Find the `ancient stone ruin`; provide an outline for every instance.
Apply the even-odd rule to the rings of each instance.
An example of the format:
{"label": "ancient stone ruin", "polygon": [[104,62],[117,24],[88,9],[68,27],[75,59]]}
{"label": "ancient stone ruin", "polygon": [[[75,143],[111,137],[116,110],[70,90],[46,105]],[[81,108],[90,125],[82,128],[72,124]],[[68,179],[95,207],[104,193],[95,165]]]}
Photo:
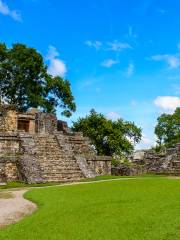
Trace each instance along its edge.
{"label": "ancient stone ruin", "polygon": [[174,175],[180,175],[180,143],[178,144],[177,144],[173,147],[168,149],[164,149],[160,152],[156,152],[155,150],[140,150],[136,151],[128,158],[129,164],[123,164],[125,163],[120,164],[116,167],[112,167],[112,174],[115,175],[137,175],[147,173],[163,174]]}
{"label": "ancient stone ruin", "polygon": [[11,181],[23,181],[29,183],[52,182],[77,181],[82,178],[91,177],[98,175],[111,174],[111,158],[106,156],[97,156],[95,151],[92,147],[88,138],[83,137],[82,133],[76,132],[72,132],[68,127],[66,123],[58,120],[55,115],[40,112],[36,109],[31,109],[25,113],[18,112],[14,107],[7,105],[0,105],[0,182]]}
{"label": "ancient stone ruin", "polygon": [[132,162],[138,165],[144,166],[144,170],[149,173],[154,173],[178,175],[180,175],[180,143],[179,143],[174,146],[175,147],[164,149],[158,153],[153,150],[150,150],[138,151],[133,154],[131,158]]}

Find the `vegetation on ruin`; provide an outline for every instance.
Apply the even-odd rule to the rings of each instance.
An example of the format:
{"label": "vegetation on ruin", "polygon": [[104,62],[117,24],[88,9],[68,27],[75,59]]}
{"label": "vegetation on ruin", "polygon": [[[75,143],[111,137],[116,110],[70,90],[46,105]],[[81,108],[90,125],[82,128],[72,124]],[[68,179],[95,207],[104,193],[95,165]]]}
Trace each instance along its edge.
{"label": "vegetation on ruin", "polygon": [[121,156],[132,152],[134,148],[134,144],[138,143],[141,139],[141,128],[138,128],[133,122],[127,121],[122,120],[124,119],[119,119],[115,121],[108,119],[102,114],[96,112],[93,108],[90,112],[90,114],[83,118],[79,118],[76,122],[73,123],[73,130],[83,132],[83,135],[89,137],[92,143],[96,149],[98,154],[103,155],[108,155],[112,156],[116,155]]}
{"label": "vegetation on ruin", "polygon": [[135,179],[105,182],[70,186],[46,188],[42,189],[32,189],[24,196],[37,204],[39,208],[36,212],[15,224],[0,230],[0,239],[12,240],[18,240],[22,239],[31,240],[39,239],[48,240],[66,239],[67,240],[82,240],[86,239],[111,240],[174,240],[179,239],[180,213],[179,203],[180,201],[180,180],[162,178],[153,178],[149,179]]}
{"label": "vegetation on ruin", "polygon": [[63,109],[62,114],[68,117],[76,110],[76,106],[74,100],[74,98],[71,91],[70,82],[64,79],[59,76],[53,76],[48,73],[47,68],[44,62],[41,54],[37,52],[35,48],[30,48],[23,44],[14,44],[11,48],[7,48],[6,44],[0,44],[0,100],[3,100],[9,104],[14,105],[17,109],[21,111],[25,111],[31,107],[40,108],[46,112],[55,112],[56,107]]}
{"label": "vegetation on ruin", "polygon": [[180,143],[180,108],[177,108],[175,112],[172,114],[167,114],[163,113],[157,120],[157,124],[155,128],[155,133],[157,137],[157,149],[161,149],[163,147],[171,147],[177,143]]}

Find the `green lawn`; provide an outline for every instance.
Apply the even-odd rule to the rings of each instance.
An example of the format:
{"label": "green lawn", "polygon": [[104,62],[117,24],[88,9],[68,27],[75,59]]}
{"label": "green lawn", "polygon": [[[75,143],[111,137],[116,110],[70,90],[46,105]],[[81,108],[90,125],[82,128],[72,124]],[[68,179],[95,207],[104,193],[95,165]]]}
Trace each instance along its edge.
{"label": "green lawn", "polygon": [[[36,187],[40,187],[49,186],[60,185],[64,183],[58,182],[42,183],[28,184],[21,182],[9,182],[5,185],[0,186],[0,191],[6,189],[23,188]],[[138,178],[153,177],[163,177],[168,175],[149,174],[141,174],[143,175],[127,176],[116,176],[110,175],[98,176],[94,178],[85,178],[79,181],[82,182],[90,182],[94,181],[107,180],[121,178]]]}
{"label": "green lawn", "polygon": [[8,227],[0,231],[0,240],[93,240],[180,240],[180,180],[175,180],[164,178],[142,179],[135,179],[106,182],[68,186],[39,189],[32,189],[26,195],[27,198],[37,203],[39,207],[38,211],[16,224]]}

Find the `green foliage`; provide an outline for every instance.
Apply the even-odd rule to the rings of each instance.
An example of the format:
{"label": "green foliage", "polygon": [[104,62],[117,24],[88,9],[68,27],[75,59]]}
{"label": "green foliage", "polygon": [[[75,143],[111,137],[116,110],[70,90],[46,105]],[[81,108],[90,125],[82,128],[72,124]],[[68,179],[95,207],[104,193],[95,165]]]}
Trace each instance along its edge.
{"label": "green foliage", "polygon": [[89,115],[84,118],[80,118],[75,122],[73,124],[73,131],[79,131],[83,132],[84,136],[89,137],[96,149],[99,155],[108,155],[112,156],[115,155],[128,154],[133,151],[134,148],[133,143],[138,143],[141,138],[141,129],[137,127],[134,123],[126,121],[122,119],[118,119],[117,121],[108,120],[105,116],[100,113],[98,113],[92,108]]}
{"label": "green foliage", "polygon": [[158,123],[157,124],[155,128],[155,133],[158,139],[157,143],[158,143],[157,149],[162,147],[163,146],[167,147],[171,147],[175,144],[180,142],[180,108],[177,108],[175,112],[172,114],[162,114],[157,120]]}
{"label": "green foliage", "polygon": [[114,158],[113,157],[111,163],[113,167],[118,167],[120,163],[120,161],[118,159]]}
{"label": "green foliage", "polygon": [[12,48],[8,49],[5,44],[0,44],[0,97],[10,104],[14,105],[18,110],[22,111],[26,111],[30,107],[39,107],[43,110],[47,112],[55,112],[56,107],[60,107],[65,110],[61,113],[68,117],[74,112],[76,108],[73,97],[71,92],[70,85],[69,81],[63,79],[59,76],[54,77],[48,74],[47,67],[44,63],[41,54],[36,51],[36,49],[27,47],[26,45],[20,44],[14,44]]}
{"label": "green foliage", "polygon": [[34,187],[41,187],[50,186],[62,184],[63,183],[58,182],[54,182],[40,183],[36,183],[30,184],[18,181],[16,182],[8,182],[8,183],[4,185],[0,185],[0,190],[7,189],[21,188]]}

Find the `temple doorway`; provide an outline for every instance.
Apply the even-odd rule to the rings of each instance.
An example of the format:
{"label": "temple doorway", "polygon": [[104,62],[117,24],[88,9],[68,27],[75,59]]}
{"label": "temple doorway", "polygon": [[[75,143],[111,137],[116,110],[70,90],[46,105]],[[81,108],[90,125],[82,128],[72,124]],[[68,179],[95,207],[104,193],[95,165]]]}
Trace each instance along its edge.
{"label": "temple doorway", "polygon": [[28,120],[18,120],[18,130],[21,131],[29,132],[29,127],[30,121]]}

